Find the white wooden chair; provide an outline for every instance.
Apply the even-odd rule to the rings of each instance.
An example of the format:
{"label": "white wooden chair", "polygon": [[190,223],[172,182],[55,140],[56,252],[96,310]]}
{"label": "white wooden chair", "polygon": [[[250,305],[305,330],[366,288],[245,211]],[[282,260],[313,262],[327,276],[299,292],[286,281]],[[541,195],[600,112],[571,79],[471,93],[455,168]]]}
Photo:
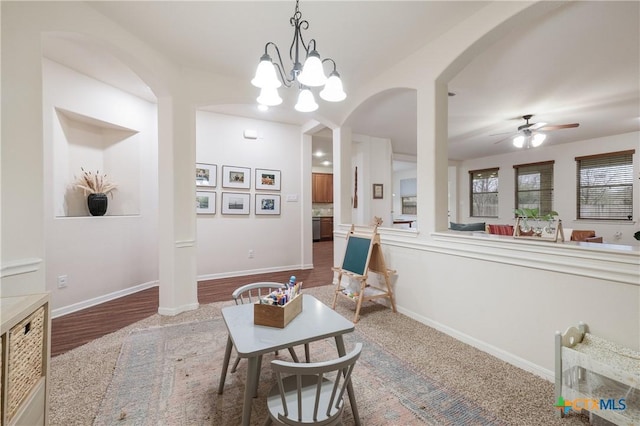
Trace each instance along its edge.
{"label": "white wooden chair", "polygon": [[267,398],[269,416],[266,420],[265,425],[273,423],[292,426],[303,425],[342,425],[342,416],[344,409],[344,393],[350,383],[353,369],[362,351],[362,343],[357,343],[352,351],[344,356],[333,360],[320,362],[299,364],[277,360],[271,362],[272,371],[276,377],[277,384],[273,386]]}
{"label": "white wooden chair", "polygon": [[[274,282],[257,282],[255,283],[247,284],[238,288],[232,293],[232,297],[236,304],[237,305],[248,303],[256,303],[260,298],[269,294],[274,290],[287,287],[285,284]],[[293,360],[297,363],[299,360],[293,348],[288,348],[290,354]],[[309,345],[305,343],[305,356],[306,362],[310,362]],[[231,369],[231,373],[235,373],[240,360],[237,356]]]}

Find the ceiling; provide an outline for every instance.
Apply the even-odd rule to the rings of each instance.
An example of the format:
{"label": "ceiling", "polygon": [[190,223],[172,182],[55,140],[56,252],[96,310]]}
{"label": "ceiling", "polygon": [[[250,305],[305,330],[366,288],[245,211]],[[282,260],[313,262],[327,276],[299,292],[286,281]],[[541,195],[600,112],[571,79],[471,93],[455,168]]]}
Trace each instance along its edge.
{"label": "ceiling", "polygon": [[[449,91],[456,95],[449,98],[449,157],[457,161],[515,151],[508,139],[524,121],[521,115],[534,114],[532,121],[551,124],[580,123],[580,127],[549,132],[545,145],[553,145],[640,130],[640,2],[576,1],[562,5],[537,21],[518,28],[489,47],[449,82]],[[185,67],[250,80],[267,41],[276,42],[285,58],[293,33],[288,21],[294,10],[294,1],[146,1],[132,2],[92,1],[88,4],[175,62]],[[321,56],[335,59],[346,90],[375,77],[381,68],[397,62],[486,5],[484,1],[331,1],[302,1],[299,9],[309,22],[308,38],[315,38]],[[394,154],[416,155],[416,92],[407,88],[380,93],[359,106],[347,120],[353,132],[392,139]],[[44,56],[127,91],[149,99],[154,98],[148,88],[130,70],[85,39],[67,34],[45,39],[43,47]],[[308,121],[309,116],[293,111],[290,92],[282,105],[262,115],[251,105],[217,105],[207,108],[213,111],[298,124]],[[343,106],[320,102],[320,112]],[[313,142],[328,144],[326,138],[319,135]]]}

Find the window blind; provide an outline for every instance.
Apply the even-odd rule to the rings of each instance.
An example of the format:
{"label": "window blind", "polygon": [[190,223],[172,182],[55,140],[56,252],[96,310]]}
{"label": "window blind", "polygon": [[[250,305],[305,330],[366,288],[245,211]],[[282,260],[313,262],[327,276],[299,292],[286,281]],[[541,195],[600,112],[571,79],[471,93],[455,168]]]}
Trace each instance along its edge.
{"label": "window blind", "polygon": [[577,219],[608,219],[631,220],[633,213],[633,156],[635,150],[623,151],[575,158],[577,165]]}
{"label": "window blind", "polygon": [[554,161],[518,165],[514,165],[516,183],[515,187],[516,191],[516,208],[520,208],[537,209],[540,215],[544,215],[553,211],[553,195]]}
{"label": "window blind", "polygon": [[470,179],[470,216],[475,217],[498,217],[498,174],[499,168],[494,168],[482,170],[469,171]]}

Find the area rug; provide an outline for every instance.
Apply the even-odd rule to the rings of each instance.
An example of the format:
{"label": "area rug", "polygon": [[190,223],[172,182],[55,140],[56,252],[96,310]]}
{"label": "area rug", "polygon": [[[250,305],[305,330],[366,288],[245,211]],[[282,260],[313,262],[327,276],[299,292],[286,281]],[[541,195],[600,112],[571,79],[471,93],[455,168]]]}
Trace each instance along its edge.
{"label": "area rug", "polygon": [[[242,359],[236,373],[228,373],[223,394],[218,396],[217,392],[227,335],[223,319],[214,319],[133,331],[125,340],[111,381],[95,420],[94,425],[240,425],[247,361]],[[353,383],[362,424],[367,426],[388,425],[498,425],[503,424],[489,412],[473,402],[416,371],[407,363],[357,331],[345,335],[346,350],[350,350],[356,342],[362,342],[364,347],[353,374]],[[265,397],[273,383],[269,363],[274,358],[290,360],[287,350],[277,354],[270,354],[263,357],[258,397],[253,400],[251,425],[262,425],[267,415]],[[337,353],[333,339],[311,343],[312,362],[335,358]],[[348,398],[346,402],[344,425],[354,424]],[[302,357],[302,346],[297,351]]]}

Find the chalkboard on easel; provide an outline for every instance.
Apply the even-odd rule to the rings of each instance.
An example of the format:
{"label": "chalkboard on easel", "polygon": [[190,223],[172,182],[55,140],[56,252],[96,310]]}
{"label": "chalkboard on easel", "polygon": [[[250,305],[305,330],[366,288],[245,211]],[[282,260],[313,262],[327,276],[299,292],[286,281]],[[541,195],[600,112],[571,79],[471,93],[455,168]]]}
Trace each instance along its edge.
{"label": "chalkboard on easel", "polygon": [[352,235],[348,237],[348,242],[343,262],[342,269],[359,275],[365,275],[365,273],[370,253],[372,238],[357,237]]}
{"label": "chalkboard on easel", "polygon": [[[395,272],[387,268],[381,248],[380,236],[377,232],[377,223],[372,227],[367,227],[352,225],[347,237],[347,245],[344,256],[342,266],[331,268],[337,275],[332,308],[335,309],[338,295],[357,302],[354,317],[354,322],[358,321],[361,307],[363,302],[381,298],[387,298],[391,305],[393,312],[396,312],[395,302],[391,285],[390,274]],[[384,277],[384,287],[367,282],[369,272],[374,272]],[[346,277],[349,283],[357,283],[357,287],[343,285],[343,277]]]}

